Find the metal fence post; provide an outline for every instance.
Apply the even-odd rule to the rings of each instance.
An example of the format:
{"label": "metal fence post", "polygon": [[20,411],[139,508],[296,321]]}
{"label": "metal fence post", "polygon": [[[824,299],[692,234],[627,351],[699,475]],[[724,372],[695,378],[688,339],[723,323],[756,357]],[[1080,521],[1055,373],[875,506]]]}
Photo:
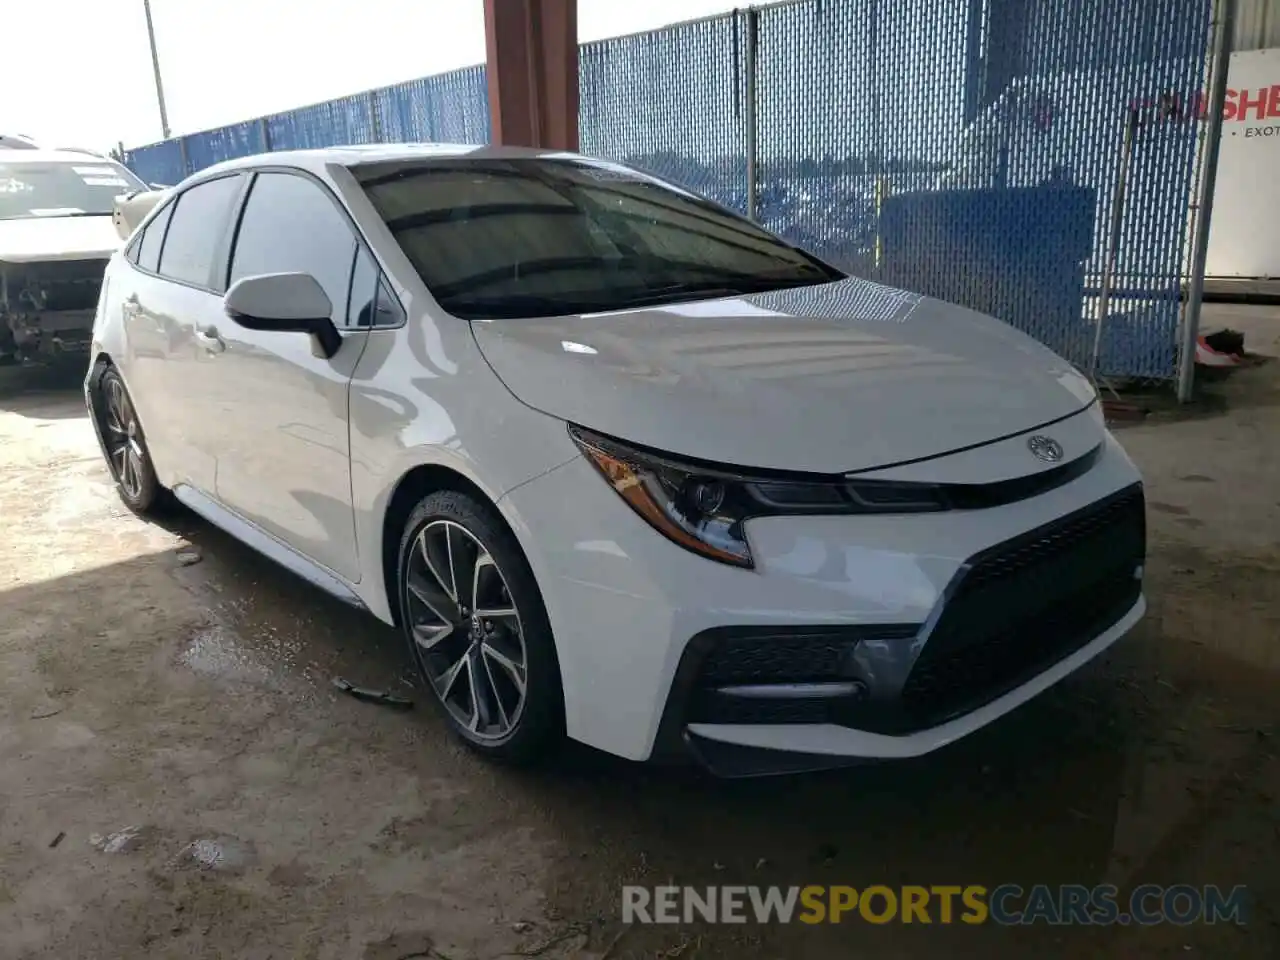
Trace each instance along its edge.
{"label": "metal fence post", "polygon": [[1235,0],[1215,0],[1214,36],[1209,97],[1204,128],[1203,159],[1197,193],[1197,207],[1188,292],[1178,360],[1177,397],[1179,402],[1188,402],[1192,396],[1195,360],[1202,303],[1210,226],[1220,150],[1234,20]]}
{"label": "metal fence post", "polygon": [[1126,118],[1119,172],[1116,183],[1098,300],[1095,333],[1088,374],[1091,381],[1098,383],[1097,369],[1101,352],[1103,328],[1109,317],[1111,295],[1114,279],[1114,271],[1122,235],[1127,189],[1135,137],[1137,132],[1138,116],[1136,108],[1130,107]]}
{"label": "metal fence post", "polygon": [[758,175],[757,140],[757,90],[758,12],[753,6],[746,9],[745,84],[745,112],[746,182],[746,211],[748,218],[754,221],[757,216]]}
{"label": "metal fence post", "polygon": [[150,0],[143,0],[145,18],[149,40],[157,102],[161,124],[162,139],[168,139],[170,135],[170,128],[168,120],[154,28],[150,4]]}
{"label": "metal fence post", "polygon": [[272,148],[271,141],[270,128],[266,116],[259,119],[261,138],[264,152],[271,152]]}
{"label": "metal fence post", "polygon": [[179,137],[178,140],[179,151],[182,167],[183,178],[190,175],[192,172],[190,165],[185,137]]}

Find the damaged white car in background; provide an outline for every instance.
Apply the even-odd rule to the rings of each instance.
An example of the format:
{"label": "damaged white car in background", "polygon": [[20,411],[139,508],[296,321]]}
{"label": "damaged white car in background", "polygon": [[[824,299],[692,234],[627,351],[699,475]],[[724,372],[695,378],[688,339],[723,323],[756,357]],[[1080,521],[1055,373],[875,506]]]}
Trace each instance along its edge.
{"label": "damaged white car in background", "polygon": [[150,189],[118,162],[83,151],[27,149],[0,148],[0,363],[53,359],[70,354],[81,359],[89,345],[95,309],[107,262],[124,240],[115,225],[116,198]]}

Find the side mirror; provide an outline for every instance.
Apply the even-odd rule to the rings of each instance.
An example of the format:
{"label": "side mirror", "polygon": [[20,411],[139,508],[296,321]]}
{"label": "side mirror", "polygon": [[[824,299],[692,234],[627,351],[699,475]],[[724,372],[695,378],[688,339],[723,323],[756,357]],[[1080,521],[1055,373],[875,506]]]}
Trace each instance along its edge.
{"label": "side mirror", "polygon": [[326,358],[333,358],[342,344],[342,338],[332,320],[332,304],[325,291],[314,277],[306,273],[279,273],[245,277],[234,283],[224,296],[224,309],[230,318],[245,328],[266,331],[291,331],[308,333],[314,337]]}

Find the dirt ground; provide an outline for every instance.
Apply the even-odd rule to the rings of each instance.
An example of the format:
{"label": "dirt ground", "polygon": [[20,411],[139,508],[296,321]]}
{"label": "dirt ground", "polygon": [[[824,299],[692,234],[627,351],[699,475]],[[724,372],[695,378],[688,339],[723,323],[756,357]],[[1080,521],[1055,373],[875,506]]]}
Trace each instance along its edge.
{"label": "dirt ground", "polygon": [[[496,960],[501,957],[771,958],[1082,957],[1278,957],[1280,948],[1280,362],[1235,373],[1190,415],[1163,416],[1118,433],[1147,475],[1150,506],[1149,617],[1108,656],[993,727],[921,761],[800,778],[732,783],[626,764],[577,749],[550,770],[524,773],[488,767],[454,745],[424,701],[407,713],[359,702],[333,689],[334,676],[415,696],[396,635],[324,596],[188,514],[151,526],[127,514],[111,490],[74,382],[11,376],[0,391],[0,950],[4,959],[231,958],[254,960]],[[1103,884],[1247,884],[1255,901],[1249,925],[1086,928],[913,925],[623,927],[620,917],[621,884]],[[1280,312],[1219,311],[1219,318],[1248,329],[1251,349],[1280,356]]]}

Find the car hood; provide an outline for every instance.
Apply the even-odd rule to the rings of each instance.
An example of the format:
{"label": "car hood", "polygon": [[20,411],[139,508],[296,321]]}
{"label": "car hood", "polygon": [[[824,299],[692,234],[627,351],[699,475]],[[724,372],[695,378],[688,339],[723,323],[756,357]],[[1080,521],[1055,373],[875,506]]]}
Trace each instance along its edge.
{"label": "car hood", "polygon": [[746,296],[582,316],[475,321],[472,325],[481,352],[515,396],[536,409],[622,440],[676,454],[738,466],[835,473],[865,470],[941,455],[1013,435],[1074,414],[1094,401],[1093,387],[1071,365],[1029,337],[995,319],[963,308],[857,279]]}
{"label": "car hood", "polygon": [[116,232],[111,215],[74,217],[43,217],[0,220],[0,261],[15,262],[109,258],[120,245],[120,239]]}

